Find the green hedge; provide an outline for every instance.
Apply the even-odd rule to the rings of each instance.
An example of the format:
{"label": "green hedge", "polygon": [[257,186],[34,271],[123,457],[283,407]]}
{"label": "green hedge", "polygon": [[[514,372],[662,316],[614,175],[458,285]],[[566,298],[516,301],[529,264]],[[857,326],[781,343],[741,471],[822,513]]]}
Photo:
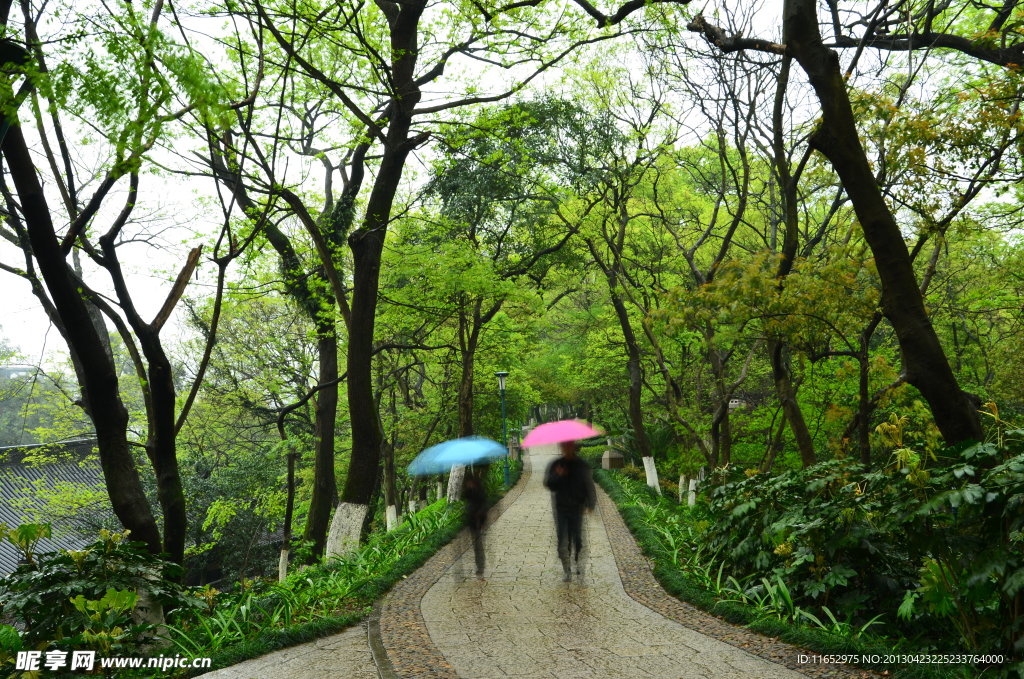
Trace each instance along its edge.
{"label": "green hedge", "polygon": [[[635,538],[643,553],[654,562],[653,574],[666,592],[731,623],[744,626],[758,633],[781,640],[819,654],[876,654],[882,656],[893,653],[892,649],[882,645],[832,634],[820,629],[796,626],[773,618],[758,619],[755,611],[752,607],[736,602],[718,600],[715,595],[695,582],[683,571],[673,566],[664,549],[652,530],[642,522],[643,514],[640,509],[627,503],[627,498],[614,475],[603,469],[595,468],[594,478],[615,503],[625,523]],[[886,671],[895,679],[950,679],[954,677],[975,676],[974,668],[921,665],[899,665],[880,663],[861,667],[880,672]],[[675,502],[666,498],[661,498],[651,491],[651,498],[675,506]]]}

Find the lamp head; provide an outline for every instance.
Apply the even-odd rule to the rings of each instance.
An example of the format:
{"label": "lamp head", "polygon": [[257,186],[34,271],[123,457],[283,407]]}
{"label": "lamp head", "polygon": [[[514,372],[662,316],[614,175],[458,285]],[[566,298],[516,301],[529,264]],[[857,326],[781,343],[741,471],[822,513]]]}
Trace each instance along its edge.
{"label": "lamp head", "polygon": [[494,374],[498,378],[499,388],[501,391],[505,391],[506,378],[509,373],[505,371],[499,371]]}

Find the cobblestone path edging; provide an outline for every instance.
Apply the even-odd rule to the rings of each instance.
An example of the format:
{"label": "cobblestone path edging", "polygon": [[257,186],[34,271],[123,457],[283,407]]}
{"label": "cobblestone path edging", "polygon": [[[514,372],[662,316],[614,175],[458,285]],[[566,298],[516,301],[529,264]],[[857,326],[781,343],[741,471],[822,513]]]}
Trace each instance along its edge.
{"label": "cobblestone path edging", "polygon": [[615,504],[603,489],[597,486],[598,503],[624,589],[628,596],[642,605],[688,628],[805,675],[822,679],[843,678],[874,678],[880,675],[866,670],[840,665],[797,665],[797,654],[816,655],[812,652],[729,623],[670,595],[660,586],[653,574],[650,562],[642,553],[632,534],[624,522]]}
{"label": "cobblestone path edging", "polygon": [[[471,546],[468,529],[464,529],[453,541],[440,550],[421,567],[397,584],[385,598],[381,606],[379,624],[369,628],[369,635],[375,635],[374,627],[379,627],[379,641],[394,674],[405,679],[458,679],[458,675],[431,640],[420,607],[423,596],[451,566],[455,564]],[[489,512],[488,525],[493,524],[519,497],[529,481],[532,471],[529,457],[526,455],[520,479]],[[378,660],[378,667],[388,665]],[[371,637],[371,648],[375,642]]]}
{"label": "cobblestone path edging", "polygon": [[367,639],[374,664],[378,672],[380,679],[397,679],[397,675],[384,647],[380,633],[380,621],[382,602],[378,601],[374,604],[372,612],[367,619]]}

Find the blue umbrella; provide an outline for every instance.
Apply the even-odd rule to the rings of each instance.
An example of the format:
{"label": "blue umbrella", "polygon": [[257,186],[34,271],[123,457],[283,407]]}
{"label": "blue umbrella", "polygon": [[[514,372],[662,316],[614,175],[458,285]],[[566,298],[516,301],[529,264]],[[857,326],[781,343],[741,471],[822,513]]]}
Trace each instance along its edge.
{"label": "blue umbrella", "polygon": [[505,455],[506,451],[503,445],[485,437],[473,436],[453,440],[438,444],[421,452],[408,468],[408,475],[413,476],[436,474],[446,472],[455,464],[469,465],[487,462]]}
{"label": "blue umbrella", "polygon": [[436,463],[436,457],[443,451],[443,447],[447,444],[439,444],[425,450],[420,453],[408,467],[408,474],[411,476],[419,476],[442,473],[446,471],[444,467]]}

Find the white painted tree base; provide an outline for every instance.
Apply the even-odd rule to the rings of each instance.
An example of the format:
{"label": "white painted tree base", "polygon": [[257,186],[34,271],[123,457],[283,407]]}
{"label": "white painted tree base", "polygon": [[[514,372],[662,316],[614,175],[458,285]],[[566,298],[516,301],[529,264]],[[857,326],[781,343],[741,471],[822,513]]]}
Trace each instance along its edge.
{"label": "white painted tree base", "polygon": [[144,652],[162,651],[170,647],[169,632],[166,626],[162,606],[159,601],[144,589],[139,589],[137,603],[132,615],[133,623],[138,624],[152,623],[156,627],[147,634],[136,639],[136,643],[140,644],[139,649]]}
{"label": "white painted tree base", "polygon": [[443,494],[443,485],[441,482],[437,482],[436,487],[436,492],[435,501],[441,498]]}
{"label": "white painted tree base", "polygon": [[460,501],[461,497],[462,487],[466,469],[466,465],[453,465],[449,476],[449,480],[447,492],[447,500],[449,504]]}
{"label": "white painted tree base", "polygon": [[389,505],[386,509],[386,530],[389,532],[398,526],[398,522],[397,509],[396,505]]}
{"label": "white painted tree base", "polygon": [[327,540],[325,554],[326,559],[345,557],[358,547],[362,526],[368,510],[367,505],[344,502],[340,502],[335,511]]}
{"label": "white painted tree base", "polygon": [[408,511],[411,513],[415,513],[417,510],[417,500],[413,499],[414,500],[409,500],[408,505]]}
{"label": "white painted tree base", "polygon": [[282,549],[279,560],[279,582],[284,582],[287,576],[289,551],[288,549]]}
{"label": "white painted tree base", "polygon": [[646,474],[646,481],[648,486],[656,490],[659,495],[663,495],[659,483],[657,470],[652,456],[647,457],[643,457],[642,459]]}
{"label": "white painted tree base", "polygon": [[696,495],[697,487],[698,483],[696,479],[691,479],[689,483],[688,506],[694,506],[696,502]]}

